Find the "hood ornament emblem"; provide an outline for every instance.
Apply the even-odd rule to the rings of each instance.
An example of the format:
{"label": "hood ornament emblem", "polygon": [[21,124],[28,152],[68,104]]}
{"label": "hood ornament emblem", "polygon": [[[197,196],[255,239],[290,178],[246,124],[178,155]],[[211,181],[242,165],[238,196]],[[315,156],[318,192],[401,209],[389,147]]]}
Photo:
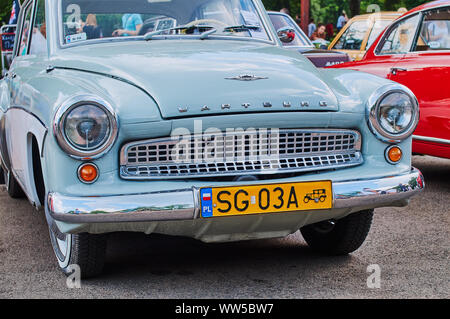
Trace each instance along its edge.
{"label": "hood ornament emblem", "polygon": [[268,79],[268,77],[262,77],[251,75],[245,74],[243,75],[242,75],[234,77],[228,77],[224,79],[229,80],[246,81],[250,81],[263,80]]}

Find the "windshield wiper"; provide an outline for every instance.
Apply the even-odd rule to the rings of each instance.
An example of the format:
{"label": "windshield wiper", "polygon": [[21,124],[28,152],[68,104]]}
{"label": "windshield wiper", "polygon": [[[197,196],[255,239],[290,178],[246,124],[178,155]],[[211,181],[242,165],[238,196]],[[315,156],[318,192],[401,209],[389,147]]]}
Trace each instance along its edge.
{"label": "windshield wiper", "polygon": [[251,30],[259,30],[260,28],[260,26],[252,25],[237,25],[235,26],[229,26],[225,28],[224,28],[223,32],[243,32]]}
{"label": "windshield wiper", "polygon": [[168,29],[153,31],[148,33],[144,35],[144,39],[148,41],[148,40],[152,40],[154,36],[159,35],[164,32],[177,31],[185,30],[187,32],[184,34],[192,34],[196,30],[200,31],[205,30],[204,32],[200,33],[200,39],[205,39],[210,35],[216,32],[218,30],[211,26],[205,25],[186,25],[184,26],[180,26]]}

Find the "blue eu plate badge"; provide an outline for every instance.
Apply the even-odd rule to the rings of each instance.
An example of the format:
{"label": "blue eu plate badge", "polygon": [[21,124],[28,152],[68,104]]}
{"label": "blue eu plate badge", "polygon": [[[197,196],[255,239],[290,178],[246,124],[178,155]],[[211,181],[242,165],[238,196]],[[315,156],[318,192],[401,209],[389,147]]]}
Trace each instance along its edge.
{"label": "blue eu plate badge", "polygon": [[206,189],[201,189],[200,193],[201,207],[201,214],[203,218],[206,218],[213,217],[213,213],[212,194],[212,189],[210,188],[204,188]]}

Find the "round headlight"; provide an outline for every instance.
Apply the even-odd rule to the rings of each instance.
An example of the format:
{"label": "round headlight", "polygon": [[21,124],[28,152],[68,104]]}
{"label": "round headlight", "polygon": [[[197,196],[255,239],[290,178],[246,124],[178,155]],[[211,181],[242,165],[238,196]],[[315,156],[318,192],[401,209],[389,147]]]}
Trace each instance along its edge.
{"label": "round headlight", "polygon": [[111,148],[116,138],[118,127],[116,117],[112,108],[107,102],[96,97],[90,96],[77,96],[64,103],[56,115],[54,123],[55,134],[59,144],[70,156],[80,159],[89,159],[98,158]]}
{"label": "round headlight", "polygon": [[109,136],[111,126],[109,122],[108,114],[101,108],[95,105],[85,104],[87,105],[81,105],[71,110],[65,118],[64,129],[64,133],[68,141],[76,148],[85,151],[91,151],[96,149],[105,143]]}
{"label": "round headlight", "polygon": [[399,142],[407,138],[412,135],[417,126],[419,117],[419,109],[417,100],[412,92],[403,86],[393,84],[380,89],[370,98],[368,110],[369,126],[375,135],[382,140],[388,142]]}

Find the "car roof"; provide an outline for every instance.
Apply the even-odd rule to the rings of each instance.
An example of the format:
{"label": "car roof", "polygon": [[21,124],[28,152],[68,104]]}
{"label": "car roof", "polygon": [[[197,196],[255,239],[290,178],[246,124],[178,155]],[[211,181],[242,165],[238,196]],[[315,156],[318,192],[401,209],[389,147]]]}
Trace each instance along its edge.
{"label": "car roof", "polygon": [[404,12],[397,12],[391,11],[387,11],[385,12],[374,13],[364,14],[355,16],[350,20],[366,20],[371,17],[379,14],[381,19],[387,18],[388,19],[395,19],[398,17],[402,16]]}
{"label": "car roof", "polygon": [[419,6],[413,9],[406,13],[404,14],[407,15],[408,15],[412,13],[421,11],[435,8],[443,6],[450,6],[450,1],[448,0],[436,0],[438,1],[433,1]]}

